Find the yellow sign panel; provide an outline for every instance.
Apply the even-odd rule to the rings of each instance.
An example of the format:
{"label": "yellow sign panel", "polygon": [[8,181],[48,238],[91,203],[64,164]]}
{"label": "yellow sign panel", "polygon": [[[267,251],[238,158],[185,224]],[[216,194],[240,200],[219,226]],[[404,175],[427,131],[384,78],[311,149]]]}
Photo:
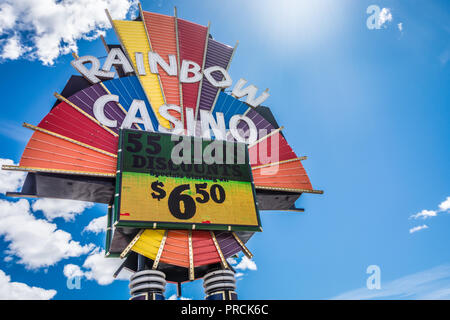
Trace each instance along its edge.
{"label": "yellow sign panel", "polygon": [[[113,23],[115,30],[135,68],[137,71],[136,53],[146,54],[150,51],[150,47],[143,21],[128,21],[114,20]],[[146,74],[145,75],[137,74],[142,86],[159,121],[162,126],[169,128],[169,122],[159,114],[159,107],[164,104],[164,99],[157,73],[156,75],[150,72],[150,67],[147,59],[144,59],[144,66]]]}
{"label": "yellow sign panel", "polygon": [[[137,221],[184,222],[196,224],[247,225],[258,225],[252,191],[250,183],[237,181],[219,182],[217,183],[211,180],[164,177],[158,177],[148,174],[129,172],[124,172],[122,176],[122,189],[120,221]],[[244,214],[248,212],[254,214]]]}

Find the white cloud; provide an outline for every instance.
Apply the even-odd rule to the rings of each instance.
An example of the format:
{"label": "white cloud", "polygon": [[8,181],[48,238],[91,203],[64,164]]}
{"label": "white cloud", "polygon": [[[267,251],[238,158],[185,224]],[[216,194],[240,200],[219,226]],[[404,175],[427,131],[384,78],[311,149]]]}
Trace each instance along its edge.
{"label": "white cloud", "polygon": [[255,262],[249,259],[245,256],[243,256],[241,260],[237,265],[235,268],[235,269],[244,270],[253,270],[253,271],[257,270],[257,266]]}
{"label": "white cloud", "polygon": [[[227,261],[234,269],[238,269],[243,271],[247,270],[251,270],[253,271],[257,270],[257,266],[255,262],[249,259],[245,256],[241,256],[240,261],[237,260],[240,258],[231,257],[227,259]],[[236,272],[234,276],[238,280],[242,280],[245,275],[245,273],[241,272]]]}
{"label": "white cloud", "polygon": [[[423,210],[420,212],[416,214],[410,216],[410,219],[418,219],[420,218],[425,219],[437,216],[439,212],[443,212],[448,211],[450,210],[450,197],[447,197],[444,201],[440,203],[438,207],[439,207],[438,210]],[[423,229],[427,229],[428,227],[427,225],[423,225],[421,226],[417,226],[410,229],[409,232],[412,233],[419,231]]]}
{"label": "white cloud", "polygon": [[70,221],[74,220],[75,216],[81,213],[86,209],[92,207],[94,204],[90,202],[87,202],[72,200],[43,198],[37,200],[33,203],[32,207],[34,211],[42,211],[47,219],[51,221],[56,218],[61,217],[66,221]]}
{"label": "white cloud", "polygon": [[437,215],[437,212],[432,210],[422,210],[422,211],[416,214],[410,216],[410,218],[417,219],[421,218],[424,219],[431,217],[433,217]]}
{"label": "white cloud", "polygon": [[[0,170],[0,193],[4,195],[7,191],[12,192],[19,190],[18,189],[22,186],[26,176],[26,173],[22,172],[5,170]],[[14,165],[13,161],[9,159],[4,159],[0,158],[0,169],[2,165]]]}
{"label": "white cloud", "polygon": [[0,58],[5,59],[15,60],[19,58],[26,50],[27,52],[27,48],[21,46],[20,39],[17,35],[14,35],[2,43],[4,43],[2,53],[1,51]]}
{"label": "white cloud", "polygon": [[385,23],[390,22],[391,22],[393,18],[390,9],[386,8],[382,8],[379,15],[378,20],[377,19],[379,27],[383,26]]}
{"label": "white cloud", "polygon": [[411,234],[424,229],[428,229],[429,228],[428,226],[424,224],[424,225],[414,227],[410,229],[409,228],[409,233],[411,233]]}
{"label": "white cloud", "polygon": [[421,300],[428,299],[450,299],[450,265],[447,264],[413,274],[405,276],[395,280],[384,283],[382,281],[380,290],[370,290],[366,288],[362,288],[350,291],[339,295],[331,299],[417,299]]}
{"label": "white cloud", "polygon": [[400,32],[404,31],[403,30],[403,22],[402,24],[401,22],[397,24],[397,26]]}
{"label": "white cloud", "polygon": [[91,41],[97,38],[109,28],[110,24],[104,11],[107,7],[114,19],[125,19],[128,13],[135,16],[137,8],[137,0],[58,0],[3,0],[0,10],[0,33],[6,34],[10,37],[19,34],[21,39],[31,49],[27,54],[27,58],[37,58],[45,65],[53,65],[55,60],[59,55],[78,50],[77,41],[83,39]]}
{"label": "white cloud", "polygon": [[19,259],[18,263],[23,264],[29,269],[33,269],[51,266],[63,259],[71,257],[76,257],[87,253],[92,250],[93,244],[81,246],[79,242],[73,240],[70,234],[62,230],[58,229],[56,225],[42,219],[37,219],[31,214],[29,201],[22,199],[16,202],[9,202],[4,200],[0,200],[0,236],[4,236],[4,241],[9,242],[6,254],[10,256],[17,256]]}
{"label": "white cloud", "polygon": [[84,275],[84,273],[78,265],[70,264],[68,264],[64,266],[63,270],[63,274],[68,278],[79,277],[83,277]]}
{"label": "white cloud", "polygon": [[122,263],[123,261],[119,258],[105,258],[105,251],[97,247],[86,259],[81,268],[73,264],[69,264],[64,267],[64,275],[68,278],[75,276],[82,276],[89,280],[94,280],[101,285],[110,285],[115,279],[120,280],[129,280],[131,274],[126,270],[122,270],[118,277],[114,279],[113,275]]}
{"label": "white cloud", "polygon": [[[418,213],[414,214],[408,218],[412,219],[418,219],[420,218],[425,219],[437,216],[439,212],[443,212],[448,211],[450,210],[450,197],[446,197],[448,198],[446,199],[439,204],[439,209],[437,210],[423,210]],[[409,228],[409,233],[413,233],[423,229],[428,229],[428,226],[424,224],[425,225],[415,227],[410,229]]]}
{"label": "white cloud", "polygon": [[447,199],[441,203],[439,205],[439,210],[442,211],[446,211],[450,210],[450,197],[447,197]]}
{"label": "white cloud", "polygon": [[1,5],[0,3],[0,35],[6,29],[11,29],[14,25],[16,22],[16,16],[14,12],[13,8],[10,4],[6,3],[2,3]]}
{"label": "white cloud", "polygon": [[107,215],[105,215],[94,219],[84,228],[83,232],[88,231],[88,232],[92,232],[96,234],[98,234],[105,231],[107,226]]}
{"label": "white cloud", "polygon": [[31,287],[25,283],[15,282],[11,282],[11,278],[4,273],[4,271],[0,270],[0,300],[48,300],[54,297],[57,292],[56,290],[48,290],[37,287]]}

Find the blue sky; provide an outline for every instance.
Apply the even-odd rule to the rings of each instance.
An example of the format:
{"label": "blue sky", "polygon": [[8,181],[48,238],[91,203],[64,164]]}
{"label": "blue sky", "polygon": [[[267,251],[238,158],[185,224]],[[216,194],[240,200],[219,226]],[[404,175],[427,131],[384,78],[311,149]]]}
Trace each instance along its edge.
{"label": "blue sky", "polygon": [[[279,123],[285,127],[284,134],[297,154],[309,156],[303,163],[315,189],[325,190],[324,195],[302,195],[296,206],[305,208],[305,213],[262,212],[261,216],[264,232],[254,236],[247,245],[253,253],[257,271],[245,261],[241,263],[238,292],[241,299],[409,298],[450,298],[449,204],[444,202],[450,195],[450,125],[450,3],[446,1],[288,1],[141,1],[144,10],[171,15],[177,5],[179,17],[205,25],[211,20],[211,34],[220,41],[232,45],[239,39],[239,44],[230,72],[233,79],[243,77],[261,88],[270,88],[271,96],[267,101]],[[33,294],[56,299],[128,299],[128,282],[121,280],[105,285],[109,280],[90,264],[104,245],[104,233],[82,232],[92,220],[105,214],[107,209],[101,205],[85,208],[68,208],[30,199],[29,204],[2,196],[0,206],[0,282],[23,297]],[[0,157],[18,162],[31,132],[20,127],[22,121],[36,125],[54,103],[53,92],[61,90],[69,76],[77,72],[70,66],[71,55],[42,50],[32,29],[8,28],[12,24],[4,19],[6,7],[10,1],[0,0],[0,23],[1,81]],[[16,210],[26,222],[43,230],[40,236],[60,240],[68,246],[49,254],[42,246],[35,250],[46,259],[38,259],[19,233],[5,227],[14,222],[8,215]],[[386,22],[378,29],[368,29],[366,8],[373,4],[389,9]],[[79,55],[105,56],[101,40],[82,40],[76,42]],[[68,290],[63,268],[68,265],[83,273],[80,290]],[[381,290],[366,290],[367,268],[375,264],[381,269]],[[200,280],[183,286],[183,296],[196,299],[204,299]],[[5,48],[11,38],[20,40],[19,57],[11,51],[6,59]],[[1,175],[2,183],[5,187],[21,178]],[[125,11],[119,4],[127,0],[108,0],[117,4],[116,12],[121,14]],[[106,40],[116,42],[113,32],[109,28]],[[166,297],[175,294],[174,286],[168,286]],[[424,225],[428,226],[413,233],[410,229]],[[55,1],[45,0],[42,6]]]}

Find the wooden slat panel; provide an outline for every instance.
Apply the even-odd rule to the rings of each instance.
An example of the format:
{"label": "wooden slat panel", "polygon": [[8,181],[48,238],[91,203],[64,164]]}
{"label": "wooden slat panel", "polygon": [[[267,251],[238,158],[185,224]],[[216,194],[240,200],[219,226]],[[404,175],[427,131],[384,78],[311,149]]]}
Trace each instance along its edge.
{"label": "wooden slat panel", "polygon": [[146,229],[141,235],[134,245],[133,244],[132,250],[140,254],[144,255],[144,256],[153,260],[155,259],[159,249],[159,246],[164,235],[164,230],[156,230]]}
{"label": "wooden slat panel", "polygon": [[[228,46],[210,38],[208,40],[204,69],[214,66],[219,66],[225,69],[227,69],[231,61],[231,58],[233,54],[233,47]],[[199,103],[199,109],[209,111],[213,108],[213,104],[219,89],[215,87],[208,81],[204,79],[202,83],[200,100]],[[221,74],[217,72],[213,72],[212,77],[217,81],[223,80]]]}
{"label": "wooden slat panel", "polygon": [[[252,120],[258,130],[257,139],[260,139],[272,131],[277,129],[260,114],[252,108],[249,108],[245,114],[246,116]],[[249,129],[248,125],[243,121],[242,121],[238,124],[237,129],[242,130],[246,133]]]}
{"label": "wooden slat panel", "polygon": [[[150,48],[144,24],[142,21],[127,21],[113,20],[114,27],[120,40],[133,64],[135,69],[137,69],[135,54],[137,52],[141,52],[144,56],[148,54]],[[143,88],[147,95],[160,124],[168,128],[170,123],[161,116],[158,111],[160,106],[164,104],[163,95],[160,86],[158,76],[150,72],[150,69],[148,59],[144,59],[144,64],[146,75],[138,75]]]}
{"label": "wooden slat panel", "polygon": [[182,230],[169,230],[168,233],[166,242],[160,261],[164,263],[171,264],[183,267],[189,267],[189,262],[188,239],[188,231]]}
{"label": "wooden slat panel", "polygon": [[103,127],[92,121],[65,102],[61,102],[48,113],[39,124],[38,127],[51,131],[105,151],[115,154],[117,153],[117,148],[118,138],[112,135],[103,128]]}
{"label": "wooden slat panel", "polygon": [[217,241],[222,251],[224,257],[227,258],[241,251],[242,248],[233,236],[231,232],[219,231],[214,231]]}
{"label": "wooden slat panel", "polygon": [[[180,58],[180,63],[184,60],[189,60],[195,62],[202,68],[204,56],[207,32],[208,28],[186,20],[181,19],[177,19],[178,31],[178,42]],[[194,115],[197,103],[199,88],[199,82],[194,83],[182,83],[182,99],[183,109],[190,108],[194,109]]]}
{"label": "wooden slat panel", "polygon": [[256,187],[260,186],[267,187],[294,189],[304,189],[313,190],[309,179],[302,165],[300,160],[278,164],[278,169],[274,166],[252,170],[254,182]]}
{"label": "wooden slat panel", "polygon": [[212,239],[209,231],[193,231],[192,235],[192,239],[194,258],[194,265],[195,267],[208,264],[215,263],[220,263],[220,257]]}
{"label": "wooden slat panel", "polygon": [[[108,93],[100,83],[91,86],[75,93],[68,97],[64,97],[71,103],[84,112],[92,118],[96,118],[93,111],[94,104],[97,99],[102,96]],[[120,125],[121,125],[125,117],[125,113],[116,103],[111,101],[105,104],[104,111],[106,117],[112,120],[116,120],[118,124],[116,128],[108,128],[117,134],[118,134]]]}
{"label": "wooden slat panel", "polygon": [[[158,53],[169,65],[169,60],[168,55],[173,55],[177,56],[177,49],[175,25],[175,17],[152,13],[143,11],[144,21],[150,41],[152,51]],[[163,89],[166,103],[169,104],[180,105],[180,96],[178,76],[170,76],[158,65],[159,74]],[[181,114],[172,110],[171,109],[171,114],[181,120]]]}
{"label": "wooden slat panel", "polygon": [[229,127],[229,122],[232,116],[239,114],[243,114],[250,108],[245,102],[241,101],[226,93],[222,91],[220,91],[215,105],[213,111],[214,116],[217,118],[216,112],[220,112],[223,113],[226,126],[227,130]]}
{"label": "wooden slat panel", "polygon": [[[120,106],[124,109],[123,114],[125,115],[130,108],[132,103],[135,99],[144,101],[147,109],[154,129],[157,131],[159,123],[153,111],[145,93],[136,76],[126,76],[128,77],[119,78],[107,81],[102,82],[102,85],[106,88],[109,93],[119,96],[119,102]],[[142,129],[143,127],[142,123],[141,125],[135,124],[135,128]],[[123,121],[118,121],[118,126],[119,128]],[[117,105],[114,101],[113,103]]]}
{"label": "wooden slat panel", "polygon": [[86,172],[111,173],[115,173],[116,169],[116,159],[109,156],[74,143],[42,132],[36,131],[32,136],[25,149],[20,162],[20,166],[50,169],[56,169]]}
{"label": "wooden slat panel", "polygon": [[[267,164],[271,162],[277,162],[297,158],[297,156],[289,145],[284,137],[278,132],[262,140],[253,146],[249,147],[250,162],[252,167]],[[274,149],[278,154],[278,159],[272,157],[272,144],[275,149]],[[266,155],[268,159],[264,159],[264,155]],[[260,151],[263,150],[263,152]],[[260,156],[263,155],[263,157]]]}

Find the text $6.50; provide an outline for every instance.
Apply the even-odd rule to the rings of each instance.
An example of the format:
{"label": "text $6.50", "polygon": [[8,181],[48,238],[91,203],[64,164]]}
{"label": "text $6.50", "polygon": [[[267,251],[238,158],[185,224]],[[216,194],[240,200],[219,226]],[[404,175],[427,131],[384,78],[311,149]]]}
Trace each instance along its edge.
{"label": "text $6.50", "polygon": [[[200,184],[195,184],[195,189],[197,196],[194,198],[187,194],[183,194],[184,191],[190,190],[191,186],[188,184],[183,184],[176,187],[170,192],[168,200],[169,211],[175,218],[185,220],[190,219],[196,214],[196,202],[203,204],[211,200],[219,204],[223,203],[226,198],[225,190],[220,184],[212,184],[209,191],[207,191],[208,183],[202,183]],[[156,199],[159,201],[165,198],[167,194],[164,188],[164,184],[157,180],[152,183],[151,187],[154,192],[151,193],[152,198]],[[182,211],[181,203],[183,203],[184,211]]]}

